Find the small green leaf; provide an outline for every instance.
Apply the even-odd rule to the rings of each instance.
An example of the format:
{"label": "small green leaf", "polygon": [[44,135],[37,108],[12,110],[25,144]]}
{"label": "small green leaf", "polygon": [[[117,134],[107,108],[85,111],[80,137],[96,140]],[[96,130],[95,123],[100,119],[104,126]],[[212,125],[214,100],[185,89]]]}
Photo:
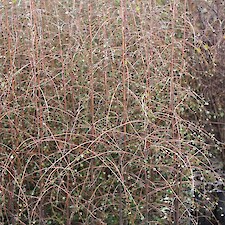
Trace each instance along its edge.
{"label": "small green leaf", "polygon": [[136,12],[138,12],[139,14],[140,10],[140,8],[137,4],[136,8]]}
{"label": "small green leaf", "polygon": [[209,46],[206,44],[204,44],[203,47],[207,52],[209,50]]}
{"label": "small green leaf", "polygon": [[195,47],[195,50],[198,51],[196,52],[200,54],[201,52],[201,51],[200,47]]}

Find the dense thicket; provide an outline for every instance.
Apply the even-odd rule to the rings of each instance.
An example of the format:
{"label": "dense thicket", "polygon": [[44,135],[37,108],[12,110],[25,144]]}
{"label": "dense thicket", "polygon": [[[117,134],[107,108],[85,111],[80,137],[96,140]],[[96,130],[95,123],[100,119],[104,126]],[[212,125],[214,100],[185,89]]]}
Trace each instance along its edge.
{"label": "dense thicket", "polygon": [[117,0],[113,1],[28,0],[0,1],[0,97],[0,223],[5,224],[110,224],[182,224],[197,223],[198,206],[202,204],[194,201],[193,195],[198,192],[204,193],[200,198],[207,207],[209,218],[214,216],[209,212],[214,210],[217,198],[203,191],[207,184],[219,183],[223,185],[222,169],[223,165],[224,123],[224,67],[223,63],[224,51],[224,5],[223,1],[134,1]]}

